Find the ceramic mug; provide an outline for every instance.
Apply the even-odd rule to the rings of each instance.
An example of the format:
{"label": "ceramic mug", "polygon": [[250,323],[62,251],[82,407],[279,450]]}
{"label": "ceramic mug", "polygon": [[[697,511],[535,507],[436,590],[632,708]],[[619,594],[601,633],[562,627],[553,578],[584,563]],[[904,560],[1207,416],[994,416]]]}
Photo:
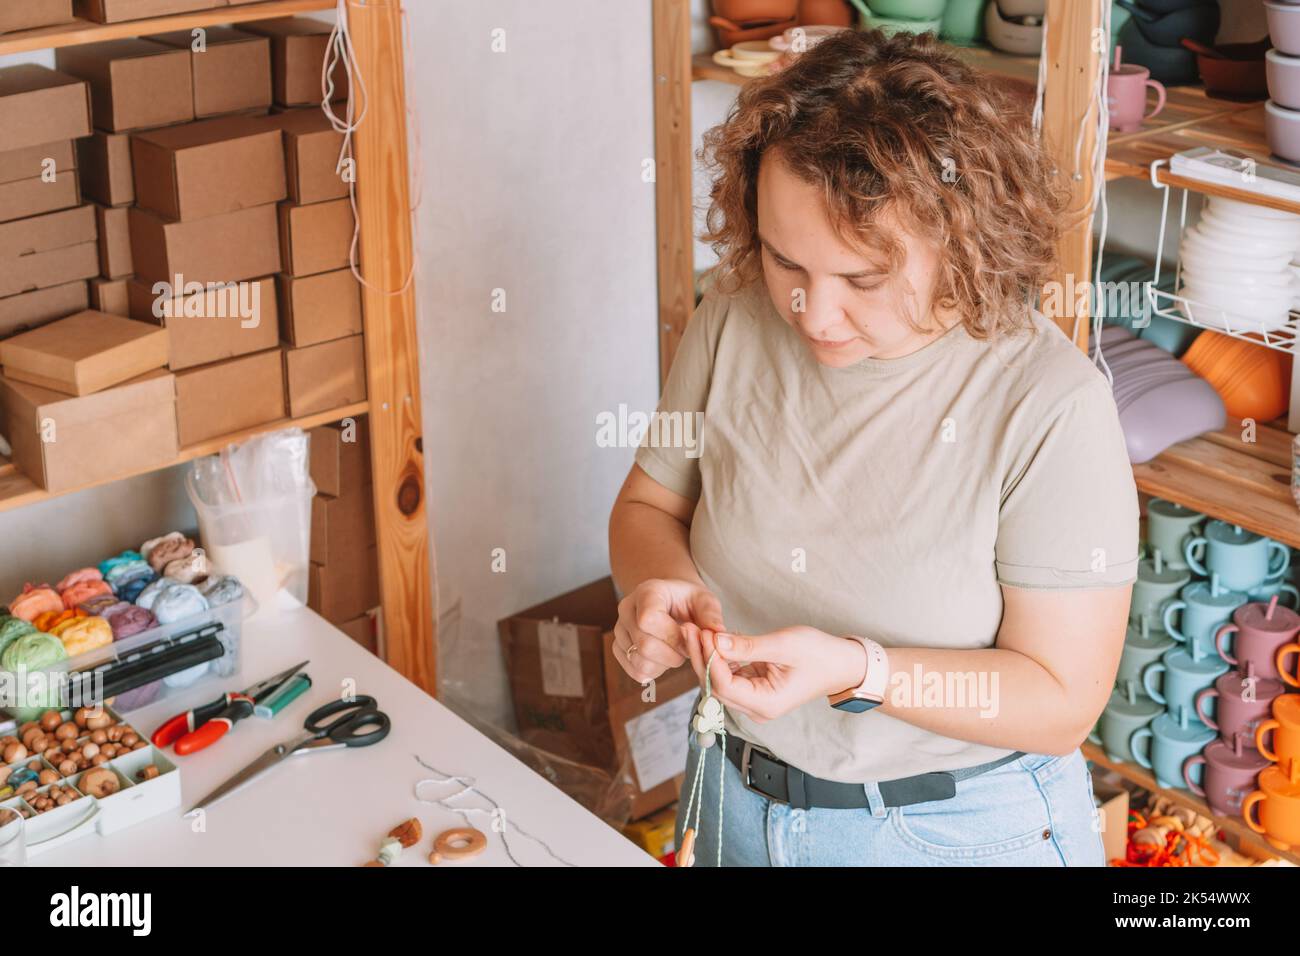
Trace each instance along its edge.
{"label": "ceramic mug", "polygon": [[1233,612],[1233,623],[1223,625],[1216,630],[1214,640],[1215,650],[1224,661],[1242,672],[1249,667],[1255,673],[1269,677],[1274,676],[1283,665],[1283,657],[1279,654],[1300,632],[1300,614],[1279,605],[1275,601],[1268,604],[1253,602],[1244,604]]}
{"label": "ceramic mug", "polygon": [[1274,702],[1286,692],[1282,681],[1256,675],[1252,670],[1244,674],[1233,670],[1219,677],[1213,686],[1200,691],[1194,699],[1195,715],[1209,728],[1218,732],[1221,740],[1231,743],[1238,734],[1243,734],[1247,747],[1256,748],[1255,735],[1260,724],[1271,717]]}
{"label": "ceramic mug", "polygon": [[1116,677],[1116,686],[1126,692],[1130,686],[1136,691],[1141,691],[1142,687],[1141,681],[1142,671],[1177,645],[1173,638],[1159,631],[1151,631],[1145,621],[1136,625],[1130,624],[1127,630],[1125,642]]}
{"label": "ceramic mug", "polygon": [[[1268,767],[1260,773],[1258,780],[1259,788],[1246,797],[1242,806],[1242,816],[1251,829],[1265,836],[1266,840],[1277,849],[1285,851],[1300,845],[1300,761],[1293,764],[1289,775],[1276,767]],[[1259,810],[1252,812],[1257,805]]]}
{"label": "ceramic mug", "polygon": [[1188,759],[1198,753],[1216,737],[1213,732],[1197,721],[1190,721],[1185,713],[1177,720],[1167,713],[1158,716],[1148,726],[1137,729],[1130,740],[1130,748],[1138,765],[1154,772],[1158,786],[1168,789],[1186,789],[1183,773],[1183,766]]}
{"label": "ceramic mug", "polygon": [[1206,516],[1176,503],[1153,497],[1147,508],[1147,529],[1146,536],[1149,555],[1159,550],[1167,566],[1182,570],[1188,569],[1184,552],[1187,541],[1197,534]]}
{"label": "ceramic mug", "polygon": [[[1151,78],[1149,69],[1128,62],[1108,73],[1106,100],[1109,113],[1109,125],[1112,130],[1123,133],[1137,131],[1144,120],[1152,118],[1162,111],[1166,102],[1166,91],[1161,83]],[[1157,103],[1150,113],[1145,113],[1147,87],[1156,90]]]}
{"label": "ceramic mug", "polygon": [[1165,602],[1178,596],[1181,590],[1191,582],[1189,571],[1165,566],[1162,559],[1152,557],[1140,561],[1138,565],[1138,577],[1134,583],[1131,597],[1129,622],[1140,626],[1144,621],[1150,632],[1164,631],[1162,606]]}
{"label": "ceramic mug", "polygon": [[1091,742],[1102,747],[1110,761],[1136,762],[1130,747],[1130,742],[1134,731],[1145,726],[1162,713],[1161,705],[1147,697],[1132,690],[1130,684],[1130,690],[1114,690],[1095,727],[1088,735]]}
{"label": "ceramic mug", "polygon": [[1184,547],[1184,556],[1189,566],[1196,574],[1206,577],[1217,574],[1222,586],[1235,591],[1248,591],[1282,581],[1290,565],[1290,549],[1285,545],[1221,521],[1208,521],[1203,534],[1189,539]]}
{"label": "ceramic mug", "polygon": [[[1216,655],[1215,638],[1217,629],[1229,620],[1237,608],[1248,602],[1248,595],[1244,592],[1230,590],[1222,587],[1217,576],[1212,576],[1209,581],[1198,581],[1185,586],[1177,599],[1167,601],[1162,605],[1161,622],[1163,628],[1175,640],[1194,648],[1197,658]],[[1176,623],[1175,616],[1180,616],[1181,620]]]}
{"label": "ceramic mug", "polygon": [[1183,718],[1196,727],[1204,727],[1196,713],[1195,706],[1196,697],[1201,691],[1212,686],[1217,679],[1228,671],[1228,666],[1216,657],[1197,657],[1186,649],[1179,647],[1166,653],[1161,660],[1149,665],[1142,673],[1143,689],[1152,700],[1164,705],[1168,715],[1181,722]]}
{"label": "ceramic mug", "polygon": [[1240,814],[1244,800],[1255,789],[1258,774],[1269,766],[1269,762],[1255,749],[1247,746],[1243,735],[1238,734],[1231,746],[1220,739],[1211,741],[1201,753],[1192,755],[1183,763],[1183,778],[1188,788],[1196,795],[1204,798],[1212,811],[1220,816],[1235,817]]}
{"label": "ceramic mug", "polygon": [[[1278,649],[1274,659],[1274,668],[1277,674],[1284,682],[1292,687],[1300,688],[1300,643],[1286,643]],[[1288,659],[1294,656],[1298,659],[1295,668],[1288,668]]]}
{"label": "ceramic mug", "polygon": [[[1288,694],[1274,700],[1271,717],[1261,721],[1256,728],[1254,740],[1256,747],[1264,758],[1282,768],[1283,772],[1289,774],[1292,766],[1300,766],[1300,695]],[[1267,737],[1272,732],[1272,746],[1268,744]]]}

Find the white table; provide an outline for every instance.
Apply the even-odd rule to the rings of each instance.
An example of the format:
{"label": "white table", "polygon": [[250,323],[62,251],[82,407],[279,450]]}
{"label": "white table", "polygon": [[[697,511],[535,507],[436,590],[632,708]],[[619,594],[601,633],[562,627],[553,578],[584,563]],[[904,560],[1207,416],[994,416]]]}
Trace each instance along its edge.
{"label": "white table", "polygon": [[[313,687],[271,721],[249,716],[209,749],[174,759],[182,775],[183,807],[109,836],[91,834],[31,858],[32,864],[62,866],[194,865],[199,866],[356,866],[372,858],[388,830],[405,819],[419,817],[425,835],[418,846],[405,851],[396,866],[426,866],[434,834],[465,823],[462,815],[414,799],[414,784],[431,775],[416,763],[415,754],[446,773],[470,776],[525,830],[545,841],[559,856],[576,865],[627,866],[658,865],[653,858],[314,613],[304,610],[282,613],[264,612],[244,623],[242,674],[224,683],[210,682],[126,715],[133,725],[148,735],[167,717],[248,685],[309,657]],[[310,710],[341,695],[344,680],[355,681],[355,693],[375,696],[394,724],[388,737],[376,745],[294,758],[207,810],[202,832],[180,814],[268,748],[295,735]],[[488,816],[474,814],[471,821],[488,835],[489,848],[474,860],[451,865],[511,865]],[[508,836],[514,856],[524,866],[559,865],[544,848],[510,828]],[[439,798],[460,788],[456,784],[421,787],[421,796]],[[469,794],[464,805],[488,806]]]}

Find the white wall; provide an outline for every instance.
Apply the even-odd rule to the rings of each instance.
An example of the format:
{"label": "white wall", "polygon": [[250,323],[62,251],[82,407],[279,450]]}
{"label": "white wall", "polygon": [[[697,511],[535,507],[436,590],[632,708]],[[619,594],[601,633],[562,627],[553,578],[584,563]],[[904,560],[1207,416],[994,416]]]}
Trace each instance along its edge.
{"label": "white wall", "polygon": [[[421,139],[422,204],[416,215],[424,445],[440,593],[442,677],[457,696],[472,696],[489,717],[508,722],[511,708],[499,659],[497,619],[607,574],[607,512],[631,462],[632,450],[596,447],[596,414],[619,406],[652,409],[658,394],[653,184],[642,181],[643,161],[654,156],[650,2],[491,0],[469,3],[408,3],[414,57],[408,65],[408,95]],[[492,573],[492,552],[504,548],[506,573]],[[496,289],[505,290],[506,312],[490,309]],[[504,30],[505,52],[492,52],[493,30]]]}

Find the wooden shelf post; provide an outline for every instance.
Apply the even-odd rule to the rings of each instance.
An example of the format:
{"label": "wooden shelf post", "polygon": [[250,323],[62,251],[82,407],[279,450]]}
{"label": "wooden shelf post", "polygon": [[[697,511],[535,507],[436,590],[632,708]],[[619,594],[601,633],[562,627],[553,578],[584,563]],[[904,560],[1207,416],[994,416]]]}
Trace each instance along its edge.
{"label": "wooden shelf post", "polygon": [[432,597],[433,561],[426,514],[414,280],[408,283],[413,261],[404,80],[401,0],[348,0],[348,14],[357,67],[365,82],[366,112],[355,135],[362,274],[369,286],[363,291],[366,356],[371,434],[372,475],[386,658],[389,664],[431,695],[436,693],[436,630]]}

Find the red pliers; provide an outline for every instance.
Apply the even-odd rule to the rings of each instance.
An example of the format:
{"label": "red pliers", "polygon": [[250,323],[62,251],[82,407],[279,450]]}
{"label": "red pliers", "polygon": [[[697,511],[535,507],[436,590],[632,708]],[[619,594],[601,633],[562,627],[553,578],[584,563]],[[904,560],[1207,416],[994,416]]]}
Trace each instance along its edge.
{"label": "red pliers", "polygon": [[240,692],[229,692],[209,703],[177,715],[164,722],[152,735],[151,742],[160,749],[173,744],[175,753],[181,756],[196,752],[218,741],[237,721],[253,714],[255,705],[267,697],[306,666],[310,661],[303,661],[297,665],[251,686]]}

